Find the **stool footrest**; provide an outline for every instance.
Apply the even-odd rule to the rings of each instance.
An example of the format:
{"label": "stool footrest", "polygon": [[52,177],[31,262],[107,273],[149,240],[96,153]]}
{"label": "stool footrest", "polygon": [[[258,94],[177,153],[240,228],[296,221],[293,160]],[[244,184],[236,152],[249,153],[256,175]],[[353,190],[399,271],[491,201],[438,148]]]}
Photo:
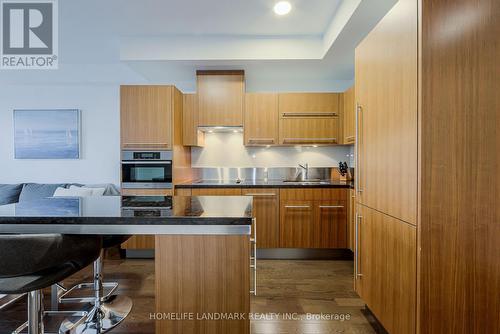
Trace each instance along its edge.
{"label": "stool footrest", "polygon": [[[91,303],[95,301],[96,296],[84,296],[80,297],[76,296],[71,298],[71,294],[78,290],[82,290],[87,289],[93,291],[94,285],[93,283],[82,283],[74,286],[70,289],[63,293],[59,297],[59,303]],[[106,291],[101,298],[101,301],[105,301],[115,292],[118,287],[118,282],[106,282],[102,284],[103,288],[103,292],[105,289]]]}

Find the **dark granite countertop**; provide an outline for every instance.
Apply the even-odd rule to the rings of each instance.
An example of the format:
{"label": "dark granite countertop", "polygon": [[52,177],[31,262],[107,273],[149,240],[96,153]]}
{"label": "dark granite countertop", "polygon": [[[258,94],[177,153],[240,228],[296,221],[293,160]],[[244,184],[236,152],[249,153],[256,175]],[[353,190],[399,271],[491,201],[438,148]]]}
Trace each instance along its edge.
{"label": "dark granite countertop", "polygon": [[203,180],[199,180],[197,181],[189,182],[177,185],[176,188],[353,188],[354,184],[353,181],[347,181],[325,180],[320,182],[310,183],[284,182],[281,180],[244,180],[239,183],[235,181]]}
{"label": "dark granite countertop", "polygon": [[[167,197],[171,204],[171,208],[164,208],[162,216],[156,216],[148,213],[139,215],[127,213],[122,209],[122,196],[105,196],[104,197],[66,198],[50,198],[0,206],[0,233],[58,233],[56,226],[62,229],[59,233],[74,234],[247,234],[252,223],[252,198],[245,196],[201,196],[187,197],[181,196]],[[237,231],[245,231],[245,233],[237,233]],[[162,195],[155,198],[163,198]]]}

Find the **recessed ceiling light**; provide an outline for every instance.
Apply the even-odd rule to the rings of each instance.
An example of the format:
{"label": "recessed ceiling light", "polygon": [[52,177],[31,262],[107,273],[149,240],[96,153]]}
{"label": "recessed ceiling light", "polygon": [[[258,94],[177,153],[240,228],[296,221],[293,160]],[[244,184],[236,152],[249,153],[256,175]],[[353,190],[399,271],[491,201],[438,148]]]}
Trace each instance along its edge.
{"label": "recessed ceiling light", "polygon": [[274,11],[276,14],[281,16],[284,15],[288,14],[291,10],[292,6],[291,5],[288,1],[280,1],[276,3],[274,7]]}

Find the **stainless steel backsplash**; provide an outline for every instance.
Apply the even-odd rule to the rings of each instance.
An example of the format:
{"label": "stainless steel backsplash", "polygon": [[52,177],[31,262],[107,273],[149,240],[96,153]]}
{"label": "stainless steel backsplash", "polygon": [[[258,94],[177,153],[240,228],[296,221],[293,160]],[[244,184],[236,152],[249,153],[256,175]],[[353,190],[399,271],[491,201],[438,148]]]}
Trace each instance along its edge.
{"label": "stainless steel backsplash", "polygon": [[[262,179],[276,180],[291,179],[300,176],[302,172],[302,168],[286,168],[280,167],[282,168],[193,168],[199,171],[201,179],[206,180],[234,180],[238,179],[247,180],[264,180]],[[338,169],[334,167],[322,168],[318,168],[310,167],[308,179],[318,179],[327,180],[332,179],[333,171]]]}

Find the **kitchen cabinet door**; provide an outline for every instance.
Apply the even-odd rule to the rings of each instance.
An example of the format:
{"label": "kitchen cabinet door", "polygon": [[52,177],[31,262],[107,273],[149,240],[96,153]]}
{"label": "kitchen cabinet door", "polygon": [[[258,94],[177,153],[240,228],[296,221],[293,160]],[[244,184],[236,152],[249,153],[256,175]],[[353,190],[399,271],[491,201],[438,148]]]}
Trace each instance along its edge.
{"label": "kitchen cabinet door", "polygon": [[305,145],[309,144],[328,145],[339,144],[339,116],[329,117],[292,117],[280,118],[280,133],[279,142],[283,145]]}
{"label": "kitchen cabinet door", "polygon": [[278,144],[278,125],[279,121],[278,114],[278,95],[271,93],[248,93],[245,95],[244,126],[244,142],[246,146],[269,145],[274,145]]}
{"label": "kitchen cabinet door", "polygon": [[345,202],[339,201],[315,201],[314,206],[315,206],[314,243],[314,248],[347,248],[347,207]]}
{"label": "kitchen cabinet door", "polygon": [[198,98],[196,94],[183,94],[183,115],[182,119],[183,125],[183,146],[203,146],[204,142],[204,134],[198,130],[199,119],[198,110]]}
{"label": "kitchen cabinet door", "polygon": [[279,248],[279,226],[280,228],[279,219],[279,189],[273,188],[265,189],[267,188],[251,188],[251,189],[242,189],[242,195],[253,196],[253,214],[256,219],[257,233],[257,248]]}
{"label": "kitchen cabinet door", "polygon": [[120,93],[121,129],[121,145],[122,149],[172,149],[172,140],[173,86],[151,86],[142,85],[138,86],[120,86]]}
{"label": "kitchen cabinet door", "polygon": [[416,258],[417,254],[416,239],[416,227],[402,221],[361,205],[357,205],[357,211],[359,215],[357,233],[358,242],[355,261],[357,261],[356,280],[356,291],[389,333],[414,334],[416,329]]}
{"label": "kitchen cabinet door", "polygon": [[355,143],[355,103],[354,86],[344,92],[343,97],[343,136],[344,134],[343,143],[346,144],[351,144]]}
{"label": "kitchen cabinet door", "polygon": [[241,194],[241,188],[192,188],[191,193],[192,191],[192,196],[240,196]]}
{"label": "kitchen cabinet door", "polygon": [[243,126],[244,90],[244,71],[197,71],[197,77],[199,124],[201,126]]}
{"label": "kitchen cabinet door", "polygon": [[355,96],[358,106],[358,123],[357,164],[358,176],[356,181],[359,192],[357,198],[358,202],[412,224],[417,224],[417,169],[418,165],[417,134],[417,44],[417,1],[400,1],[392,8],[387,17],[378,24],[357,47],[355,51]]}
{"label": "kitchen cabinet door", "polygon": [[279,95],[279,144],[286,145],[320,144],[329,145],[341,143],[340,133],[341,135],[340,111],[339,107],[340,103],[340,94],[334,93],[284,93]]}
{"label": "kitchen cabinet door", "polygon": [[280,209],[280,247],[285,248],[313,248],[315,245],[314,218],[313,201],[297,200],[281,200]]}

